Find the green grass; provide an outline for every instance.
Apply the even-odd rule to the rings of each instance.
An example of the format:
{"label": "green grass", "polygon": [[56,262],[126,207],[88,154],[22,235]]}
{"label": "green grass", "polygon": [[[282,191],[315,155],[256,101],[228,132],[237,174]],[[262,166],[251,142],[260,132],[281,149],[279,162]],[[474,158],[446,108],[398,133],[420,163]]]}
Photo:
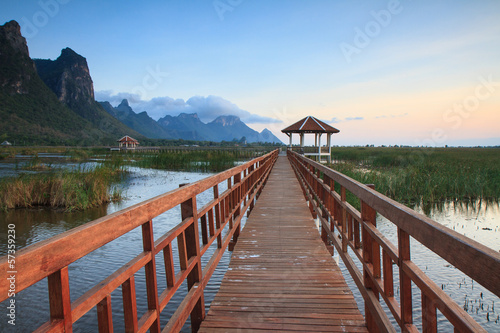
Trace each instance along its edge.
{"label": "green grass", "polygon": [[500,149],[496,148],[396,148],[340,147],[332,149],[332,156],[335,161],[330,167],[351,177],[365,184],[375,184],[376,190],[395,200],[411,206],[422,204],[435,203],[451,200],[456,201],[468,201],[482,199],[489,201],[500,201]]}

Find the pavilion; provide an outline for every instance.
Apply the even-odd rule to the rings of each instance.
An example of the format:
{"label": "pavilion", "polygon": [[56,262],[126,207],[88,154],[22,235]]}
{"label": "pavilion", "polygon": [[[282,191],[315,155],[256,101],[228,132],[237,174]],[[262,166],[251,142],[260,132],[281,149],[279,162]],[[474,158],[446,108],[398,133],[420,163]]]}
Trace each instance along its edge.
{"label": "pavilion", "polygon": [[139,142],[133,138],[132,138],[129,136],[125,136],[118,140],[117,141],[121,149],[135,149],[139,144]]}
{"label": "pavilion", "polygon": [[[292,144],[292,134],[295,133],[299,134],[300,138],[300,147],[299,152],[307,156],[312,156],[320,162],[322,162],[322,157],[326,156],[326,162],[331,163],[331,138],[332,134],[341,132],[339,130],[331,126],[312,116],[308,116],[282,130],[290,139],[289,149],[293,149]],[[314,146],[305,147],[304,140],[304,136],[309,133],[314,133],[315,137],[315,141]],[[327,142],[325,147],[321,147],[321,137],[323,133],[327,133]]]}

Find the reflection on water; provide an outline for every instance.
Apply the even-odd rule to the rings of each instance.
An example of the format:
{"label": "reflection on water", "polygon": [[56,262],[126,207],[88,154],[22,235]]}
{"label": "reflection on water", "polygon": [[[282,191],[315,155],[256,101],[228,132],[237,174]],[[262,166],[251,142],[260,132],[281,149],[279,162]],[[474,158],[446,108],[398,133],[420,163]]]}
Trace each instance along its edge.
{"label": "reflection on water", "polygon": [[[11,210],[7,212],[0,212],[0,230],[6,240],[7,225],[11,223],[16,224],[17,250],[88,222],[177,188],[182,183],[191,183],[206,177],[211,174],[166,171],[134,168],[130,168],[130,175],[121,185],[125,199],[120,202],[81,212],[66,212],[47,209]],[[70,265],[69,269],[71,300],[74,301],[92,287],[132,259],[142,251],[141,227],[136,229],[96,250]],[[49,319],[47,283],[45,279],[16,295],[16,332],[32,331]],[[181,221],[180,208],[175,208],[153,219],[155,240]],[[214,297],[229,262],[230,253],[226,252],[206,289],[205,301],[208,305]],[[141,315],[147,311],[146,287],[144,269],[135,274],[138,313]],[[113,324],[116,331],[124,331],[121,288],[119,288],[112,293]],[[74,327],[74,332],[97,332],[96,308],[78,320]],[[183,286],[161,315],[162,327],[173,314],[178,305],[187,292],[187,287]],[[156,256],[158,289],[163,290],[166,286],[164,261],[161,253]],[[200,208],[213,198],[213,191],[209,190],[197,196],[197,203]],[[12,330],[12,326],[7,324],[7,320],[0,320],[0,331]],[[216,246],[215,243],[202,260],[202,266],[206,264]],[[6,242],[1,242],[0,251],[2,255],[6,253]],[[226,184],[219,184],[219,192],[225,191]],[[175,241],[173,245],[174,258],[178,257]],[[179,271],[178,263],[175,263],[176,274]],[[0,306],[6,306],[5,300]],[[185,330],[189,331],[187,323]]]}
{"label": "reflection on water", "polygon": [[[428,276],[489,332],[498,332],[500,328],[500,311],[498,307],[498,297],[477,283],[434,253],[412,238],[411,243],[411,259]],[[427,211],[426,215],[435,221],[496,251],[500,251],[500,203],[487,203],[478,201],[473,203],[464,203],[448,202],[432,208]],[[377,228],[397,247],[397,228],[380,214],[377,218]],[[414,320],[421,331],[421,294],[419,289],[413,284],[413,298]],[[360,310],[364,312],[363,300],[342,261],[340,261],[340,266],[345,278],[354,294]],[[453,332],[453,328],[443,316],[438,313],[438,332]],[[394,281],[399,281],[398,267],[394,265]],[[399,286],[395,283],[395,297],[399,300]],[[417,208],[418,213],[424,213],[424,208]],[[392,318],[389,311],[386,307],[387,317]],[[351,257],[355,258],[354,254],[350,251]],[[394,320],[393,326],[398,327]],[[357,263],[360,270],[362,265]]]}

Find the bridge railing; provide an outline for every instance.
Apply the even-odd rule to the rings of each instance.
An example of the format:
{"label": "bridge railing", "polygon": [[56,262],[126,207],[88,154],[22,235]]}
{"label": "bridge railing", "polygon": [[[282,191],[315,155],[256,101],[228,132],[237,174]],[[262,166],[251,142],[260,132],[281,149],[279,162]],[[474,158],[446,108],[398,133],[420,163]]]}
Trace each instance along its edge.
{"label": "bridge railing", "polygon": [[[418,332],[417,326],[413,322],[412,282],[421,290],[422,328],[424,332],[437,332],[437,309],[441,312],[454,327],[456,332],[486,332],[483,328],[444,291],[431,280],[410,258],[410,237],[412,237],[500,298],[500,254],[495,251],[453,231],[395,201],[375,191],[371,185],[364,185],[342,174],[293,152],[288,151],[288,156],[301,184],[312,213],[321,220],[321,235],[326,244],[333,243],[361,293],[365,306],[365,321],[370,331],[396,332],[380,302],[381,297],[403,332]],[[397,246],[391,243],[377,228],[376,217],[377,213],[385,217],[397,227]],[[347,190],[360,200],[361,212],[346,201]],[[362,273],[357,267],[347,248],[362,263]],[[399,286],[399,301],[394,292],[395,286]],[[393,264],[397,265],[398,275],[394,274]],[[399,276],[399,281],[394,280]]]}
{"label": "bridge railing", "polygon": [[[250,211],[261,191],[278,156],[278,150],[244,164],[159,196],[118,212],[106,216],[20,250],[16,254],[16,294],[47,277],[48,282],[50,313],[50,320],[36,330],[39,332],[72,332],[73,324],[84,315],[96,307],[99,332],[113,332],[111,293],[121,287],[126,332],[160,332],[160,314],[186,280],[188,289],[187,294],[164,328],[164,332],[179,331],[190,315],[192,330],[196,332],[205,315],[204,290],[226,248],[234,246],[240,231],[240,222],[245,211]],[[90,289],[75,301],[71,302],[68,266],[74,262],[117,238],[124,236],[141,226],[143,249],[136,257]],[[157,239],[153,237],[154,218],[167,211],[180,206],[182,222]],[[143,268],[145,273],[148,312],[138,316],[135,285],[135,274]],[[197,205],[196,196],[213,188],[213,199],[200,209]],[[207,250],[215,241],[218,246],[203,269],[201,257],[212,252]],[[8,298],[9,284],[2,281],[0,285],[0,302]],[[9,270],[8,255],[0,258],[0,271],[6,275]],[[156,254],[163,255],[165,271],[157,272]],[[157,275],[166,277],[166,289],[158,290]],[[174,269],[174,254],[172,250],[176,244],[180,269]],[[227,181],[227,190],[220,193],[218,185]]]}
{"label": "bridge railing", "polygon": [[322,154],[327,154],[329,151],[329,147],[325,146],[320,147],[316,146],[307,146],[301,147],[293,146],[295,147],[288,148],[288,149],[301,154],[318,154],[319,150]]}

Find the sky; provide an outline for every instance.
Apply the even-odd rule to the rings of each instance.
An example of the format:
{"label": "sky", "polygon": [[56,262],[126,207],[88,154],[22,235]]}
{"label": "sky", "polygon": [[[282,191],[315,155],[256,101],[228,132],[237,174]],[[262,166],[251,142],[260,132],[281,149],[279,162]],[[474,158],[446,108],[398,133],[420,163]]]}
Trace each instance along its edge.
{"label": "sky", "polygon": [[[146,111],[155,119],[184,112],[197,114],[205,123],[223,114],[235,114],[255,130],[269,129],[287,144],[289,138],[281,133],[282,129],[309,115],[325,121],[341,131],[332,137],[332,145],[368,145],[455,146],[500,145],[500,1],[398,0],[381,1],[331,0],[121,0],[117,1],[89,0],[0,0],[0,24],[13,20],[19,21],[32,58],[56,59],[63,48],[69,47],[87,59],[97,101],[107,100],[115,107],[126,97],[135,112]],[[305,142],[311,144],[315,138],[311,135]],[[298,135],[292,142],[299,143]]]}

